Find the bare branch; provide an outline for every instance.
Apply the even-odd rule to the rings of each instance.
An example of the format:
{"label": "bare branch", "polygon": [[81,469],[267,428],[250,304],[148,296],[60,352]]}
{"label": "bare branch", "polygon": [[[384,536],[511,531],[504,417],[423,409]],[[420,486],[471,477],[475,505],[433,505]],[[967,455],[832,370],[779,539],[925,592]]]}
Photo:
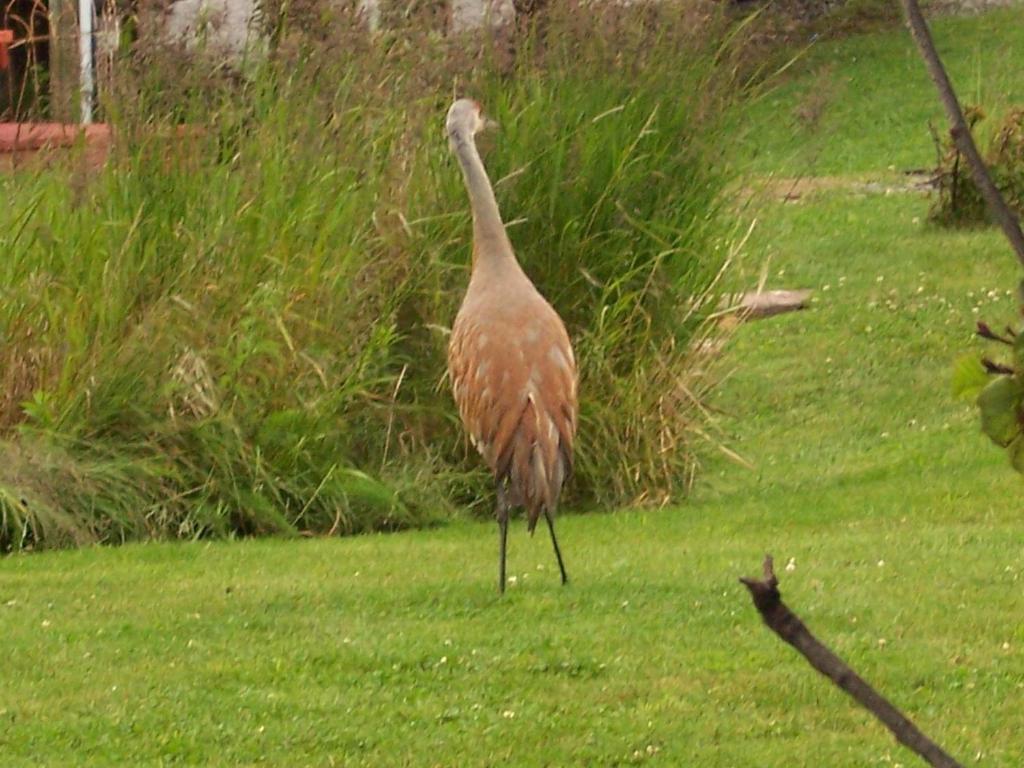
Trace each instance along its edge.
{"label": "bare branch", "polygon": [[995,362],[987,358],[984,358],[980,361],[988,374],[1012,375],[1016,373],[1014,368]]}
{"label": "bare branch", "polygon": [[755,606],[767,626],[783,640],[798,650],[816,670],[828,678],[873,714],[893,733],[897,740],[915,752],[935,768],[964,768],[919,730],[910,720],[866,682],[840,658],[813,636],[806,626],[782,601],[773,567],[772,557],[767,555],[764,564],[764,578],[760,580],[749,578],[739,579],[750,591]]}
{"label": "bare branch", "polygon": [[984,321],[977,321],[976,328],[976,335],[982,338],[995,341],[1012,346],[1013,342],[1012,336],[1008,337],[1004,337],[1000,336],[991,330],[991,328]]}

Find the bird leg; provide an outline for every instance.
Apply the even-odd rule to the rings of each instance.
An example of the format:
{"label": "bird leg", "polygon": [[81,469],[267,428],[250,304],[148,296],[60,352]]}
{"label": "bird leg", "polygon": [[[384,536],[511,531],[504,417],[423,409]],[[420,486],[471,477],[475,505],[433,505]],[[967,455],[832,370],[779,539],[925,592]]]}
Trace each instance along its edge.
{"label": "bird leg", "polygon": [[549,529],[554,550],[560,571],[562,584],[565,585],[568,581],[567,575],[560,550],[555,533],[553,518],[550,512],[545,509],[545,517]]}
{"label": "bird leg", "polygon": [[506,585],[506,554],[507,534],[510,508],[504,487],[499,483],[497,491],[497,497],[496,516],[499,528],[499,593],[503,595]]}

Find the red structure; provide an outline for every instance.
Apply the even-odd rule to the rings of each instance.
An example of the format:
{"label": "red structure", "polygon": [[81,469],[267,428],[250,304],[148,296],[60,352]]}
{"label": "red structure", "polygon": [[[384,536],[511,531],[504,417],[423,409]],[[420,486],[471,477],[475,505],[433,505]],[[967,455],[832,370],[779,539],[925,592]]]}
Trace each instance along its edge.
{"label": "red structure", "polygon": [[56,123],[0,123],[0,153],[7,152],[34,151],[46,148],[56,148],[72,146],[83,135],[87,145],[99,144],[106,145],[110,140],[109,126],[105,124],[97,124],[86,126]]}
{"label": "red structure", "polygon": [[13,31],[4,29],[0,31],[0,70],[6,70],[10,65],[10,60],[7,46],[13,43],[14,38]]}
{"label": "red structure", "polygon": [[108,156],[112,137],[109,124],[97,124],[85,126],[56,123],[0,123],[0,173],[11,172],[37,159],[46,162],[69,150],[79,142],[84,143],[84,159],[88,167],[95,170],[104,164]]}

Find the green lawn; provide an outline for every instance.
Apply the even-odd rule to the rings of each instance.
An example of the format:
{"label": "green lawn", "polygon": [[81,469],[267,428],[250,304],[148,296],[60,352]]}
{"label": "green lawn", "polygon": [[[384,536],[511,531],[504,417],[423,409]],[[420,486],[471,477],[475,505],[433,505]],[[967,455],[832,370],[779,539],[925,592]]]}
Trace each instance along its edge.
{"label": "green lawn", "polygon": [[[813,309],[743,326],[727,351],[726,368],[735,369],[715,400],[732,446],[754,465],[752,471],[712,454],[693,500],[679,508],[561,518],[560,531],[572,583],[561,589],[546,535],[530,540],[518,519],[511,538],[510,568],[517,580],[503,600],[496,597],[496,526],[466,522],[428,531],[324,540],[142,545],[15,556],[0,561],[0,753],[3,766],[169,764],[311,766],[651,765],[725,767],[914,765],[915,758],[762,627],[737,576],[756,573],[765,550],[776,554],[784,596],[812,628],[967,765],[1017,767],[1024,758],[1019,702],[1024,698],[1024,521],[1021,481],[977,430],[973,411],[949,395],[950,361],[980,345],[970,337],[975,317],[1010,322],[1017,267],[997,232],[945,234],[924,227],[925,197],[834,194],[762,210],[741,272],[752,277],[770,256],[770,286],[815,288]],[[1005,13],[943,24],[972,33],[964,50],[991,53],[1021,37]],[[827,145],[832,170],[884,170],[891,152],[847,134]],[[916,67],[908,40],[887,34],[835,45],[843,50],[892,50]],[[904,86],[927,113],[934,97],[909,82]],[[917,130],[900,123],[892,147]],[[918,163],[918,149],[905,148],[904,163]]]}
{"label": "green lawn", "polygon": [[[929,120],[941,134],[946,132],[947,124],[938,97],[907,31],[899,27],[890,31],[811,45],[794,67],[797,75],[785,79],[765,95],[748,121],[743,146],[756,172],[787,175],[864,173],[893,168],[901,171],[935,166],[936,154],[928,126]],[[1010,105],[1024,105],[1024,78],[1021,73],[1024,47],[1024,4],[979,16],[939,18],[932,25],[936,44],[963,104],[982,104],[995,123]]]}

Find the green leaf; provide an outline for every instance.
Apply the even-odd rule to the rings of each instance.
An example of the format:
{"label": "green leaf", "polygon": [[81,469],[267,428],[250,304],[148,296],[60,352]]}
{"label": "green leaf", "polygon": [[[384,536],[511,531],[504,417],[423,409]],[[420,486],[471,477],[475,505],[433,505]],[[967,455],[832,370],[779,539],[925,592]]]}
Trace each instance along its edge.
{"label": "green leaf", "polygon": [[958,399],[976,399],[983,388],[989,383],[990,377],[981,363],[975,356],[968,354],[957,359],[954,364],[952,379],[952,386],[953,396]]}
{"label": "green leaf", "polygon": [[1021,428],[1018,415],[1021,397],[1021,388],[1019,382],[1012,376],[1000,376],[987,385],[978,396],[977,403],[980,410],[982,431],[996,444],[1005,447],[1020,434]]}
{"label": "green leaf", "polygon": [[1008,451],[1013,468],[1024,475],[1024,434],[1013,440],[1008,447]]}

